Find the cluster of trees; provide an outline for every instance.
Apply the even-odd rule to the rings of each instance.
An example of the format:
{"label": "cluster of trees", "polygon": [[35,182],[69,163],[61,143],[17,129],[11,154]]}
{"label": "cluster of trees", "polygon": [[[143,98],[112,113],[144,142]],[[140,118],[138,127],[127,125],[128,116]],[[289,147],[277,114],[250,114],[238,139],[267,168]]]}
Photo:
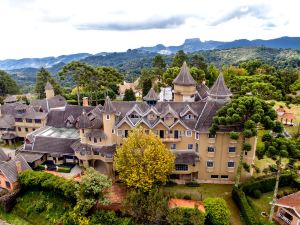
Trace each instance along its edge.
{"label": "cluster of trees", "polygon": [[19,88],[16,82],[12,79],[10,75],[4,71],[0,70],[0,96],[4,96],[8,95],[17,94],[19,93]]}
{"label": "cluster of trees", "polygon": [[223,71],[225,79],[232,92],[238,95],[243,95],[250,94],[261,98],[265,100],[271,100],[269,99],[280,100],[288,100],[289,97],[286,95],[293,91],[297,90],[298,86],[293,84],[297,81],[300,75],[299,70],[290,68],[280,69],[276,69],[276,68],[264,63],[260,60],[250,60],[242,62],[237,66],[227,66],[223,67]]}

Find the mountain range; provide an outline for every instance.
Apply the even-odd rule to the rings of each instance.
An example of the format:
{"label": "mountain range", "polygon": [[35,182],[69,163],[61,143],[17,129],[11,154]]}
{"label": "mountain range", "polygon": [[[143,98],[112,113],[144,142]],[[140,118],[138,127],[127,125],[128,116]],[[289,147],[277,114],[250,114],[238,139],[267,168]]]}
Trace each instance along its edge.
{"label": "mountain range", "polygon": [[[182,45],[176,46],[165,46],[161,44],[151,47],[141,47],[133,50],[140,52],[140,54],[144,55],[148,53],[158,53],[166,55],[170,55],[175,53],[180,50],[190,53],[199,51],[203,50],[224,49],[240,47],[259,46],[274,48],[279,48],[286,49],[291,48],[300,50],[300,37],[281,37],[276,39],[264,40],[260,39],[252,40],[242,39],[229,42],[211,41],[202,41],[198,38],[186,39]],[[121,55],[130,54],[131,49],[126,52],[114,53],[99,53],[94,55],[87,53],[81,53],[68,55],[64,55],[56,57],[34,58],[12,59],[0,60],[0,69],[8,71],[12,70],[28,68],[36,68],[45,67],[49,68],[56,65],[61,64],[66,64],[74,60],[79,60],[90,61],[84,59],[98,57],[102,59],[109,58],[117,54]]]}

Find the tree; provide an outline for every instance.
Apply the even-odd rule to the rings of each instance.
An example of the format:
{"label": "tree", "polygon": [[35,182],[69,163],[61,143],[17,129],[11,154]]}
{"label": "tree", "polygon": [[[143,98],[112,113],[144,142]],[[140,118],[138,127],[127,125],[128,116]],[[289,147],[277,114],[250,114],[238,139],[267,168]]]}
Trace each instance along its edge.
{"label": "tree", "polygon": [[169,197],[161,190],[157,189],[153,189],[148,192],[144,192],[141,190],[133,190],[128,193],[123,203],[122,208],[124,213],[131,216],[138,224],[166,224],[166,217],[168,213],[168,203]]}
{"label": "tree", "polygon": [[180,68],[183,64],[185,60],[187,62],[188,61],[188,57],[186,53],[182,50],[179,50],[175,55],[172,62],[171,67],[178,67]]}
{"label": "tree", "polygon": [[152,87],[152,81],[149,77],[148,79],[144,79],[142,82],[142,93],[143,97],[146,96]]}
{"label": "tree", "polygon": [[12,79],[10,75],[4,71],[0,70],[0,96],[4,96],[8,94],[13,95],[13,94],[17,94],[19,92],[19,88],[16,82]]}
{"label": "tree", "polygon": [[206,198],[204,201],[205,208],[207,215],[207,220],[212,223],[210,224],[217,225],[229,225],[230,223],[230,211],[224,199],[220,198]]}
{"label": "tree", "polygon": [[89,167],[81,178],[81,180],[77,188],[76,194],[77,202],[75,209],[80,215],[86,215],[91,208],[98,202],[105,204],[109,201],[106,199],[104,191],[111,187],[112,183],[112,181],[106,176],[98,172],[93,168]]}
{"label": "tree", "polygon": [[236,188],[239,185],[245,152],[251,150],[251,145],[248,143],[246,143],[246,138],[250,138],[257,135],[257,125],[262,124],[266,129],[270,129],[274,127],[274,122],[277,117],[275,110],[269,104],[263,100],[256,97],[250,96],[244,96],[232,100],[231,102],[226,104],[223,108],[218,111],[216,116],[213,121],[210,131],[211,134],[215,134],[218,129],[220,125],[225,125],[232,129],[238,129],[233,126],[242,128],[243,143],[236,175],[235,184]]}
{"label": "tree", "polygon": [[46,97],[45,92],[45,86],[48,81],[52,86],[53,86],[55,94],[60,94],[62,93],[62,89],[61,87],[52,76],[50,72],[46,69],[43,66],[38,72],[36,75],[36,80],[35,91],[37,94],[38,98],[40,98],[41,99]]}
{"label": "tree", "polygon": [[166,67],[166,64],[162,56],[162,55],[159,54],[157,55],[153,58],[152,65],[155,71],[155,72],[158,76],[159,80],[161,80],[161,77]]}
{"label": "tree", "polygon": [[197,208],[176,207],[171,209],[170,209],[167,217],[169,224],[174,225],[204,225],[205,219],[205,214],[203,213]]}
{"label": "tree", "polygon": [[131,89],[126,89],[125,92],[123,99],[123,101],[136,101],[136,99],[134,91],[130,88]]}
{"label": "tree", "polygon": [[129,136],[123,143],[123,145],[118,148],[114,157],[114,165],[119,174],[119,178],[129,187],[140,189],[144,191],[148,191],[156,185],[167,181],[168,177],[172,172],[174,168],[174,154],[165,147],[165,146],[159,138],[151,132],[148,136],[143,128],[140,127],[130,132]]}
{"label": "tree", "polygon": [[191,67],[189,70],[192,76],[197,83],[203,83],[201,82],[205,80],[205,72],[201,69],[199,69],[195,67]]}
{"label": "tree", "polygon": [[218,76],[218,71],[216,67],[212,64],[210,64],[208,68],[208,71],[206,75],[206,80],[208,80],[208,84],[209,86],[213,85],[213,84],[217,78]]}
{"label": "tree", "polygon": [[207,70],[207,63],[206,65],[205,60],[203,56],[199,54],[194,54],[190,59],[190,65],[191,67],[195,67],[202,70],[202,71],[206,72]]}
{"label": "tree", "polygon": [[170,67],[170,69],[169,67],[163,75],[163,79],[164,83],[168,85],[168,86],[172,86],[172,83],[173,81],[176,77],[180,71],[180,68],[178,67]]}
{"label": "tree", "polygon": [[85,63],[77,61],[73,61],[62,67],[64,68],[62,68],[58,73],[61,79],[64,80],[66,76],[71,76],[73,80],[76,84],[77,92],[77,100],[79,106],[80,104],[80,86],[85,86],[85,85],[87,81],[90,76],[96,73],[93,67],[90,66]]}
{"label": "tree", "polygon": [[272,202],[272,204],[269,216],[269,221],[272,221],[272,218],[274,213],[275,203],[277,198],[279,182],[282,169],[282,158],[297,159],[299,159],[300,156],[299,143],[291,139],[287,139],[282,137],[277,138],[273,138],[270,134],[270,136],[264,136],[263,140],[264,142],[264,147],[262,155],[264,154],[273,159],[276,161],[276,180],[275,184],[273,197]]}

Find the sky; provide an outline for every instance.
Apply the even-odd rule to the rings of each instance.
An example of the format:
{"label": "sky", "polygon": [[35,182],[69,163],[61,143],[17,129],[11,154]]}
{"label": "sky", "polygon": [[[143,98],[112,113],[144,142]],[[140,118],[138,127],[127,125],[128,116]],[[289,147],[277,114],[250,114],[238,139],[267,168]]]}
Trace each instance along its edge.
{"label": "sky", "polygon": [[54,56],[84,52],[95,54],[101,52],[118,52],[143,46],[153,46],[157,44],[172,45],[180,45],[188,38],[198,38],[202,41],[210,40],[225,41],[230,41],[238,39],[269,39],[284,36],[300,36],[300,15],[299,11],[300,5],[300,0],[183,0],[75,0],[0,0],[0,27],[1,31],[0,46],[0,59],[11,59]]}

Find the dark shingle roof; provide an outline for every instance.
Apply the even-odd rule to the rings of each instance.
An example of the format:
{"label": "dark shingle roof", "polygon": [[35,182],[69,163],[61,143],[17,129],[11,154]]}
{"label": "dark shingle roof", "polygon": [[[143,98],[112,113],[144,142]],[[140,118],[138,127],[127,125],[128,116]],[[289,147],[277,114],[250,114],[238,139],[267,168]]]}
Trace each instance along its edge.
{"label": "dark shingle roof", "polygon": [[53,87],[48,81],[45,86],[45,90],[53,90]]}
{"label": "dark shingle roof", "polygon": [[36,100],[32,101],[30,105],[31,105],[34,107],[36,111],[39,111],[41,109],[44,111],[42,112],[47,112],[51,110],[49,109],[65,107],[67,103],[64,97],[60,96],[61,95],[57,95],[49,99],[44,99]]}
{"label": "dark shingle roof", "polygon": [[45,155],[40,153],[36,153],[26,152],[23,151],[21,152],[17,155],[21,155],[28,163],[31,163],[42,158]]}
{"label": "dark shingle roof", "polygon": [[99,153],[100,154],[104,154],[104,155],[108,154],[111,156],[115,153],[116,149],[116,144],[104,146],[94,146],[87,144],[82,144],[79,139],[78,141],[74,142],[71,146],[72,149],[76,152],[80,152],[81,155],[89,155],[93,152]]}
{"label": "dark shingle roof", "polygon": [[0,164],[0,170],[8,180],[12,183],[17,181],[18,179],[18,175],[17,166],[16,164],[20,162],[22,171],[29,170],[31,170],[31,168],[26,161],[21,155],[17,155],[16,158],[4,163]]}
{"label": "dark shingle roof", "polygon": [[196,89],[198,93],[200,100],[205,99],[208,95],[209,88],[204,84],[202,83],[198,85],[197,85]]}
{"label": "dark shingle roof", "polygon": [[117,112],[116,108],[114,107],[109,97],[110,96],[107,96],[103,107],[103,112],[107,114],[112,114]]}
{"label": "dark shingle roof", "polygon": [[187,62],[184,62],[179,73],[175,79],[174,79],[172,83],[178,85],[187,86],[196,85],[196,82],[191,75],[189,71],[189,69],[186,63]]}
{"label": "dark shingle roof", "polygon": [[106,135],[103,130],[93,130],[89,132],[85,135],[87,138],[97,138],[106,139],[107,136]]}
{"label": "dark shingle roof", "polygon": [[13,116],[11,115],[2,115],[0,118],[0,128],[11,128],[15,126],[15,120]]}
{"label": "dark shingle roof", "polygon": [[155,101],[159,100],[159,96],[158,96],[153,88],[151,88],[147,94],[147,95],[142,98],[146,101]]}
{"label": "dark shingle roof", "polygon": [[6,161],[10,160],[9,159],[9,158],[5,152],[4,152],[2,148],[0,148],[0,160],[1,162]]}
{"label": "dark shingle roof", "polygon": [[17,100],[16,96],[12,95],[9,95],[11,96],[7,96],[4,100],[4,103],[13,103],[17,102]]}
{"label": "dark shingle roof", "polygon": [[208,92],[208,95],[214,97],[228,97],[233,95],[227,87],[225,83],[224,78],[222,73],[220,73],[216,81],[215,81],[213,85]]}
{"label": "dark shingle roof", "polygon": [[77,120],[76,127],[80,129],[85,128],[92,128],[93,124],[86,113],[87,112],[83,112],[78,118]]}

